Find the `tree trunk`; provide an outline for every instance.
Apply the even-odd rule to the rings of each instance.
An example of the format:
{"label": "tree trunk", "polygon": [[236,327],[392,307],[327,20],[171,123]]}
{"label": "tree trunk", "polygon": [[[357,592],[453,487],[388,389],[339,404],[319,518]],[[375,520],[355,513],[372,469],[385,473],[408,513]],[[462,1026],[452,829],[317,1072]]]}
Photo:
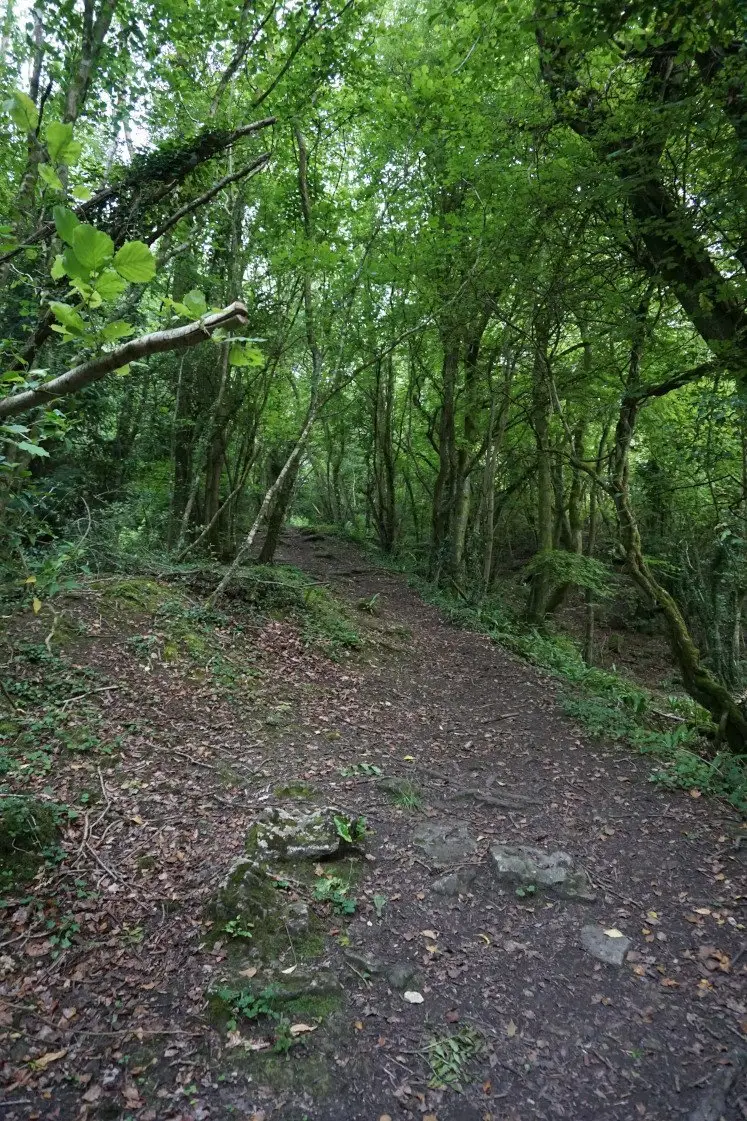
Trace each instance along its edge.
{"label": "tree trunk", "polygon": [[[537,459],[536,486],[537,490],[537,554],[549,554],[553,547],[553,489],[550,434],[551,400],[548,373],[548,349],[549,327],[546,315],[543,311],[537,318],[535,325],[534,356],[532,395],[532,422],[535,436]],[[527,622],[537,625],[545,619],[551,588],[550,571],[546,565],[541,565],[532,578],[526,612]]]}

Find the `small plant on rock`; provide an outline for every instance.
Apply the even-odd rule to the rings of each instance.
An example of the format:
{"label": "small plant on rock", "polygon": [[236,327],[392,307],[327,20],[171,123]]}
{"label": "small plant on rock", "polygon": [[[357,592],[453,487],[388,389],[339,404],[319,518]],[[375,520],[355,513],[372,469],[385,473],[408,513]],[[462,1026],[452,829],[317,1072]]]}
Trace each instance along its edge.
{"label": "small plant on rock", "polygon": [[365,838],[366,832],[366,821],[364,817],[359,817],[355,819],[345,816],[335,814],[334,821],[337,833],[341,838],[349,844],[358,844]]}

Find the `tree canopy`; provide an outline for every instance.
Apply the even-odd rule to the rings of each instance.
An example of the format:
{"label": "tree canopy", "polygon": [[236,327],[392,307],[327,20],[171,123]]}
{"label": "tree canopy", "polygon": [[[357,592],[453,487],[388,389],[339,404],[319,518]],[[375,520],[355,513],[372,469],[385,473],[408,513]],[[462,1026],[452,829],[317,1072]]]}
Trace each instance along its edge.
{"label": "tree canopy", "polygon": [[743,633],[747,578],[747,29],[737,0],[577,4],[471,0],[229,0],[47,0],[29,7],[7,0],[2,19],[0,189],[0,546],[8,587],[36,601],[57,588],[61,566],[128,566],[148,555],[168,564],[215,564],[211,602],[218,603],[252,557],[271,564],[286,520],[328,524],[369,543],[477,612],[511,612],[523,634],[571,632],[589,666],[600,661],[599,629],[613,599],[653,619],[671,643],[673,686],[692,698],[718,747],[747,753],[746,668]]}

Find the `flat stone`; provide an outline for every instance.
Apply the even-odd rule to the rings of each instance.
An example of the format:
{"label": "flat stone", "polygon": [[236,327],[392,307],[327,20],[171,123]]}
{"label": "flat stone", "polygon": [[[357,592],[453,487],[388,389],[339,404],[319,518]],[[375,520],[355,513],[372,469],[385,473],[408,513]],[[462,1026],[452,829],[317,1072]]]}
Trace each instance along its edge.
{"label": "flat stone", "polygon": [[432,882],[431,889],[435,894],[452,897],[467,893],[477,877],[479,869],[473,866],[456,870],[441,877]]}
{"label": "flat stone", "polygon": [[444,867],[461,862],[473,856],[477,848],[477,842],[470,832],[467,824],[463,822],[446,822],[438,823],[432,822],[421,825],[416,831],[413,837],[414,844],[422,849],[427,859],[436,867]]}
{"label": "flat stone", "polygon": [[399,990],[403,990],[412,981],[416,974],[417,970],[415,966],[405,962],[394,963],[386,968],[384,972],[385,979],[391,987]]}
{"label": "flat stone", "polygon": [[591,886],[585,873],[577,868],[569,854],[559,851],[549,853],[531,846],[497,844],[490,847],[491,866],[494,874],[500,883],[525,888],[533,886],[537,889],[549,891],[563,898],[594,902],[596,898],[591,890]]}
{"label": "flat stone", "polygon": [[631,940],[626,937],[609,937],[601,927],[594,925],[587,925],[582,928],[581,935],[581,942],[584,949],[594,957],[607,964],[617,966],[622,966],[625,960],[625,956],[631,944]]}
{"label": "flat stone", "polygon": [[318,809],[308,812],[271,807],[263,812],[248,832],[245,846],[247,851],[254,859],[264,862],[280,862],[298,860],[314,860],[333,857],[338,854],[342,841],[334,821],[335,813],[332,809]]}

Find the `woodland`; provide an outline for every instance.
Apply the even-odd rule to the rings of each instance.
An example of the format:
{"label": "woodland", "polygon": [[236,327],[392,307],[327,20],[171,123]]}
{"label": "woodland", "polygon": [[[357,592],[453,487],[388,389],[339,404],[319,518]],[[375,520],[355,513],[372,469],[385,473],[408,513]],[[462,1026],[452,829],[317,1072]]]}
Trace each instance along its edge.
{"label": "woodland", "polygon": [[[357,626],[378,628],[386,602],[377,584],[356,585],[356,603],[337,614],[328,571],[309,569],[310,549],[382,571],[409,583],[431,612],[536,668],[583,732],[645,758],[643,775],[706,815],[747,807],[747,15],[741,0],[596,0],[57,0],[3,0],[0,16],[0,612],[2,619],[0,790],[10,851],[29,824],[47,860],[30,795],[69,807],[78,855],[94,848],[85,795],[72,788],[69,760],[90,749],[92,794],[108,813],[113,792],[81,730],[59,731],[82,697],[115,703],[126,676],[96,687],[64,645],[99,627],[85,605],[116,587],[132,608],[161,611],[161,625],[126,640],[138,665],[165,673],[171,647],[162,619],[183,610],[198,634],[179,633],[197,659],[247,610],[273,630],[289,615],[346,673]],[[448,690],[446,631],[432,631],[434,674]],[[203,668],[237,688],[230,658],[211,654]],[[188,589],[190,607],[161,608],[166,588]],[[113,874],[105,850],[96,849],[97,875]]]}

